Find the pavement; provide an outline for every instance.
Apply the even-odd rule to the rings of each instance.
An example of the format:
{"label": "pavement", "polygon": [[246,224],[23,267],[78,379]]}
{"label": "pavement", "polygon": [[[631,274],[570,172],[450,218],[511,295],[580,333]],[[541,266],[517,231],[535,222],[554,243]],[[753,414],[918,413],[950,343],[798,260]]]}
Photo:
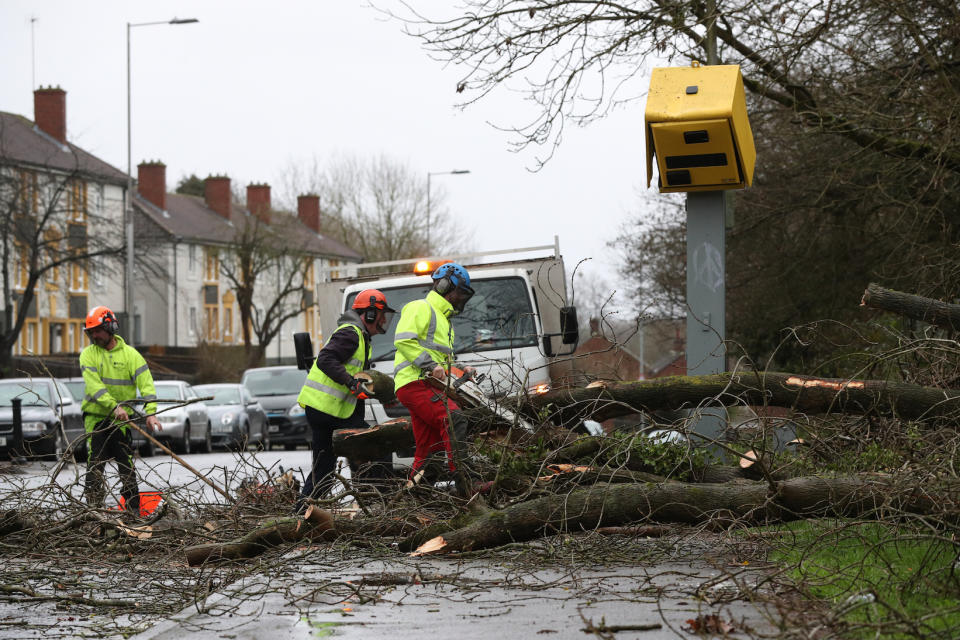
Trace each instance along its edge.
{"label": "pavement", "polygon": [[[135,636],[135,640],[179,640],[183,637],[246,640],[273,638],[380,638],[421,640],[439,634],[456,640],[541,637],[554,638],[615,637],[612,630],[606,635],[592,633],[590,626],[621,627],[615,634],[616,640],[691,638],[691,621],[714,621],[727,627],[728,637],[776,636],[777,620],[762,604],[751,602],[752,588],[766,577],[762,568],[714,567],[702,555],[711,551],[707,546],[695,552],[687,546],[684,559],[602,565],[547,561],[521,549],[497,550],[481,558],[413,557],[397,553],[392,557],[370,557],[353,550],[322,549],[302,550],[302,565],[287,557],[280,567],[295,567],[252,577],[230,585],[198,606],[191,606]],[[647,543],[658,558],[669,543],[652,539]],[[641,554],[645,541],[632,541]],[[557,538],[542,545],[557,545]],[[728,572],[738,573],[736,581]]]}

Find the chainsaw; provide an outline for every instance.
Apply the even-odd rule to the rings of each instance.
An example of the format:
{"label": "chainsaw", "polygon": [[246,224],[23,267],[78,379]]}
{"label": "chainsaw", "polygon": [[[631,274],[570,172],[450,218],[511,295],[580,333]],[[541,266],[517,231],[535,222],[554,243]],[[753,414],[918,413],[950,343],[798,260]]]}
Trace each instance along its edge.
{"label": "chainsaw", "polygon": [[509,424],[517,424],[531,433],[535,431],[534,426],[516,413],[488,398],[478,384],[485,378],[484,374],[467,374],[462,370],[456,367],[451,367],[449,374],[452,379],[449,383],[445,380],[441,381],[431,376],[424,377],[428,384],[439,391],[434,400],[440,400],[442,393],[465,408],[478,408],[487,409]]}

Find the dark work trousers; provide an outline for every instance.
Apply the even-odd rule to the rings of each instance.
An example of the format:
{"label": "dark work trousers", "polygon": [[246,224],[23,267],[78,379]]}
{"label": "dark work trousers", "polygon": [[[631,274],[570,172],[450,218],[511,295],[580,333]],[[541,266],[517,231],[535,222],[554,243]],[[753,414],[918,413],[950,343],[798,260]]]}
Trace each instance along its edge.
{"label": "dark work trousers", "polygon": [[107,418],[96,425],[88,443],[88,466],[85,478],[85,495],[89,505],[99,508],[103,507],[105,492],[104,470],[107,461],[114,460],[117,465],[122,488],[121,492],[127,511],[139,516],[140,497],[133,461],[132,438],[129,427],[125,430],[113,425],[111,419]]}
{"label": "dark work trousers", "polygon": [[319,411],[309,406],[305,407],[306,417],[312,431],[312,470],[306,479],[301,491],[301,498],[319,498],[325,495],[332,487],[334,483],[333,475],[336,468],[336,456],[333,450],[332,434],[335,429],[350,428],[365,428],[368,424],[363,420],[364,410],[364,403],[359,400],[353,414],[346,418],[338,418]]}

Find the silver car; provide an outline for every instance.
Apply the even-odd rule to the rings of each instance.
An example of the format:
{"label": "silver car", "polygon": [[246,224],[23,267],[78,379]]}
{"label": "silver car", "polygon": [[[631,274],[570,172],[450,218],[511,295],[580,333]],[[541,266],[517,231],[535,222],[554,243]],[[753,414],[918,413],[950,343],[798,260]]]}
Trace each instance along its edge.
{"label": "silver car", "polygon": [[201,397],[212,396],[212,400],[205,401],[212,426],[213,445],[242,450],[248,445],[256,443],[265,450],[269,449],[270,443],[267,416],[261,404],[243,385],[235,383],[195,385],[194,390]]}
{"label": "silver car", "polygon": [[162,425],[162,430],[154,435],[160,439],[166,440],[175,452],[186,454],[194,451],[210,452],[212,447],[212,431],[207,408],[204,402],[198,401],[199,396],[190,384],[184,381],[173,380],[155,381],[157,396],[157,417]]}

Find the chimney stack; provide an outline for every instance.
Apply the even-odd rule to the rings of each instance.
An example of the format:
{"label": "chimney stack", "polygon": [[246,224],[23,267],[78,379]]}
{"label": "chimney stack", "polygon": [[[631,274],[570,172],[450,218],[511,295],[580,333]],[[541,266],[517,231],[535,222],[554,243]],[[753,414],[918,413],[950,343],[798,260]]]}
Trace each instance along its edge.
{"label": "chimney stack", "polygon": [[230,178],[225,176],[210,176],[205,179],[205,202],[208,207],[229,221],[231,217],[231,195]]}
{"label": "chimney stack", "polygon": [[162,210],[166,210],[166,189],[165,174],[166,168],[165,164],[159,161],[154,161],[150,162],[141,162],[138,166],[138,191],[141,196]]}
{"label": "chimney stack", "polygon": [[320,215],[319,196],[312,194],[298,195],[297,204],[297,213],[300,221],[316,233],[320,234]]}
{"label": "chimney stack", "polygon": [[35,123],[39,129],[61,142],[66,144],[66,114],[65,91],[57,87],[41,88],[34,90],[34,106],[35,112],[34,117]]}
{"label": "chimney stack", "polygon": [[250,213],[258,217],[265,223],[270,224],[271,197],[269,184],[251,184],[247,186],[247,208]]}

